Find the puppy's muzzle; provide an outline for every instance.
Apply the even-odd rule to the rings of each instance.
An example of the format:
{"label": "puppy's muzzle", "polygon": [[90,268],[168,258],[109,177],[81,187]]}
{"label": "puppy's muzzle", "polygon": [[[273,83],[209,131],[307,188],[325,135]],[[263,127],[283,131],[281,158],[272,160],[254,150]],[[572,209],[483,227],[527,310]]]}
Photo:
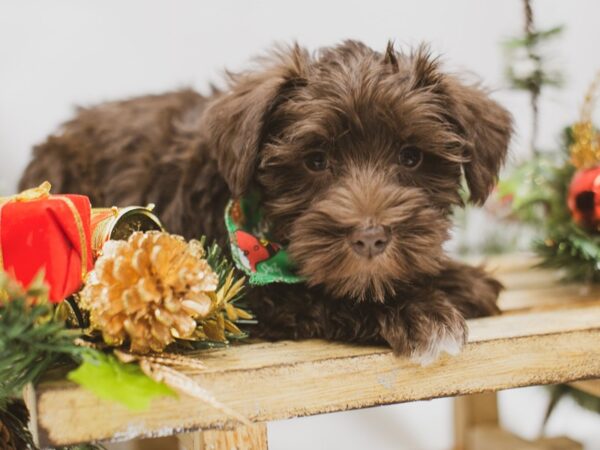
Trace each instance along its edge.
{"label": "puppy's muzzle", "polygon": [[375,225],[356,229],[350,233],[349,238],[350,245],[354,252],[360,256],[369,259],[381,254],[385,251],[390,241],[390,229],[381,225]]}

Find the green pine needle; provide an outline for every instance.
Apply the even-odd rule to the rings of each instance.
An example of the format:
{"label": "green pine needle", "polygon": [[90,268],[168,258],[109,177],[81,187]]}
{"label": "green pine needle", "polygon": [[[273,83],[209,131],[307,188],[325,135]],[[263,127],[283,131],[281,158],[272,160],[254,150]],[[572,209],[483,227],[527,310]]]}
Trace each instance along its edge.
{"label": "green pine needle", "polygon": [[[206,244],[206,237],[202,235],[200,241],[205,250],[206,254],[205,257],[208,263],[218,276],[219,282],[217,288],[217,290],[222,287],[230,272],[234,273],[233,283],[236,283],[240,278],[238,271],[232,262],[224,253],[221,247],[214,241],[209,245]],[[237,303],[243,296],[244,289],[242,289],[235,298],[231,300],[231,303]]]}
{"label": "green pine needle", "polygon": [[23,401],[19,399],[14,399],[7,402],[3,408],[0,408],[0,424],[5,425],[16,442],[18,448],[31,449],[35,448],[32,436],[28,428],[29,414],[27,409]]}
{"label": "green pine needle", "polygon": [[[506,77],[514,89],[529,91],[537,95],[544,86],[560,87],[564,82],[562,74],[559,69],[551,69],[544,47],[551,41],[561,35],[564,29],[561,25],[545,30],[536,30],[518,37],[511,38],[504,41],[503,46],[505,50],[506,64]],[[533,66],[529,74],[519,75],[518,66],[525,61],[529,61]]]}
{"label": "green pine needle", "polygon": [[0,409],[11,396],[19,395],[26,384],[34,382],[48,369],[66,357],[77,358],[87,350],[75,345],[74,339],[79,335],[78,331],[65,329],[64,324],[57,320],[53,315],[54,306],[47,301],[46,290],[39,278],[26,290],[22,289],[4,274],[0,272],[0,292],[4,299],[0,303]]}
{"label": "green pine needle", "polygon": [[[0,420],[19,441],[23,448],[35,449],[30,433],[27,428],[27,413],[24,405],[20,407],[20,402],[14,399],[20,396],[23,389],[28,383],[34,383],[49,369],[60,363],[79,359],[87,349],[75,345],[74,340],[81,333],[66,329],[63,322],[57,319],[54,313],[54,306],[47,300],[47,289],[43,283],[43,274],[38,275],[28,288],[24,289],[5,274],[0,271]],[[88,450],[99,448],[91,445]]]}
{"label": "green pine needle", "polygon": [[524,223],[531,225],[538,233],[539,237],[533,244],[533,248],[542,258],[541,266],[563,270],[567,281],[600,282],[600,234],[594,233],[580,227],[574,222],[567,203],[569,186],[575,172],[574,168],[569,161],[569,147],[572,142],[572,131],[568,127],[564,133],[563,151],[559,154],[542,154],[521,165],[499,185],[498,192],[501,197],[511,197],[512,213]]}
{"label": "green pine needle", "polygon": [[206,242],[206,237],[202,235],[200,241],[206,252],[205,258],[218,277],[219,279],[218,289],[221,287],[227,276],[230,271],[235,269],[231,262],[224,254],[220,246],[214,241],[209,246]]}

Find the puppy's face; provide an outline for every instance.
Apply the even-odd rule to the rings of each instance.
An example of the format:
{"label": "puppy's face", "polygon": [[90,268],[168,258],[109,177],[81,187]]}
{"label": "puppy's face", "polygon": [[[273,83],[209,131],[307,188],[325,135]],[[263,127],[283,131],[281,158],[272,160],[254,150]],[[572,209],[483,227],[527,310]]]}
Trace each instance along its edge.
{"label": "puppy's face", "polygon": [[231,91],[217,98],[205,114],[207,131],[221,169],[234,195],[239,195],[254,184],[262,193],[266,211],[278,241],[289,245],[289,252],[310,285],[321,285],[336,297],[382,300],[400,284],[412,282],[420,277],[437,273],[443,265],[443,243],[448,237],[451,207],[461,204],[461,177],[464,172],[474,202],[483,203],[493,185],[506,153],[511,127],[509,114],[475,88],[464,86],[442,72],[423,50],[408,56],[396,53],[390,46],[382,55],[354,41],[323,50],[314,58],[297,48],[281,53],[260,71],[234,77]]}

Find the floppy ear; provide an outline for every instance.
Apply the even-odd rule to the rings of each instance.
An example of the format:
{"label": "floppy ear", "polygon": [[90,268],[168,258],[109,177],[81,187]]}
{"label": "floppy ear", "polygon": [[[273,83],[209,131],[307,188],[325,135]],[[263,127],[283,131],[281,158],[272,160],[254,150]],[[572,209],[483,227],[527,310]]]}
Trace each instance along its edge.
{"label": "floppy ear", "polygon": [[464,85],[455,78],[447,81],[447,91],[454,106],[454,117],[466,142],[465,153],[466,162],[462,166],[470,193],[470,202],[479,205],[483,204],[497,183],[499,172],[506,158],[513,129],[512,124],[512,117],[508,111],[490,98],[480,87]]}
{"label": "floppy ear", "polygon": [[483,204],[496,184],[499,172],[506,158],[512,131],[512,117],[508,111],[490,98],[481,87],[463,84],[458,78],[440,72],[437,59],[431,57],[427,47],[421,46],[410,57],[412,66],[411,75],[413,88],[429,89],[443,97],[448,120],[454,125],[465,143],[463,170],[470,193],[470,201],[475,204]]}
{"label": "floppy ear", "polygon": [[267,61],[263,63],[263,69],[253,72],[229,75],[229,90],[215,98],[208,106],[203,116],[201,127],[206,133],[210,150],[218,165],[219,170],[234,197],[241,195],[249,186],[258,161],[259,148],[263,145],[269,131],[269,117],[279,103],[285,99],[285,94],[302,79],[305,63],[308,59],[308,53],[296,45],[290,48],[278,51]]}

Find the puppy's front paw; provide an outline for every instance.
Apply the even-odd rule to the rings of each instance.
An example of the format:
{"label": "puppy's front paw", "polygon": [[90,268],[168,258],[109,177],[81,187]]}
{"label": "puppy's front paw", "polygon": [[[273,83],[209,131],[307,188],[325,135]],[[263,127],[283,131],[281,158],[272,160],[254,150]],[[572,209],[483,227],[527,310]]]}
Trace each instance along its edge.
{"label": "puppy's front paw", "polygon": [[385,314],[380,316],[381,336],[392,348],[397,355],[404,355],[423,365],[431,364],[443,353],[454,355],[458,354],[467,340],[468,330],[465,319],[461,313],[449,300],[442,291],[430,291],[410,302],[403,303],[397,308],[384,309]]}
{"label": "puppy's front paw", "polygon": [[443,353],[454,355],[458,354],[467,340],[468,331],[465,319],[459,310],[453,305],[448,297],[442,291],[433,291],[414,302],[407,304],[405,309],[406,321],[409,331],[410,356],[412,360],[423,365],[431,364]]}
{"label": "puppy's front paw", "polygon": [[462,317],[455,316],[450,318],[442,318],[442,320],[427,320],[427,326],[411,337],[411,352],[410,356],[411,360],[425,366],[430,364],[437,360],[442,353],[446,353],[455,356],[460,352],[463,346],[467,341],[468,333],[466,323]]}

